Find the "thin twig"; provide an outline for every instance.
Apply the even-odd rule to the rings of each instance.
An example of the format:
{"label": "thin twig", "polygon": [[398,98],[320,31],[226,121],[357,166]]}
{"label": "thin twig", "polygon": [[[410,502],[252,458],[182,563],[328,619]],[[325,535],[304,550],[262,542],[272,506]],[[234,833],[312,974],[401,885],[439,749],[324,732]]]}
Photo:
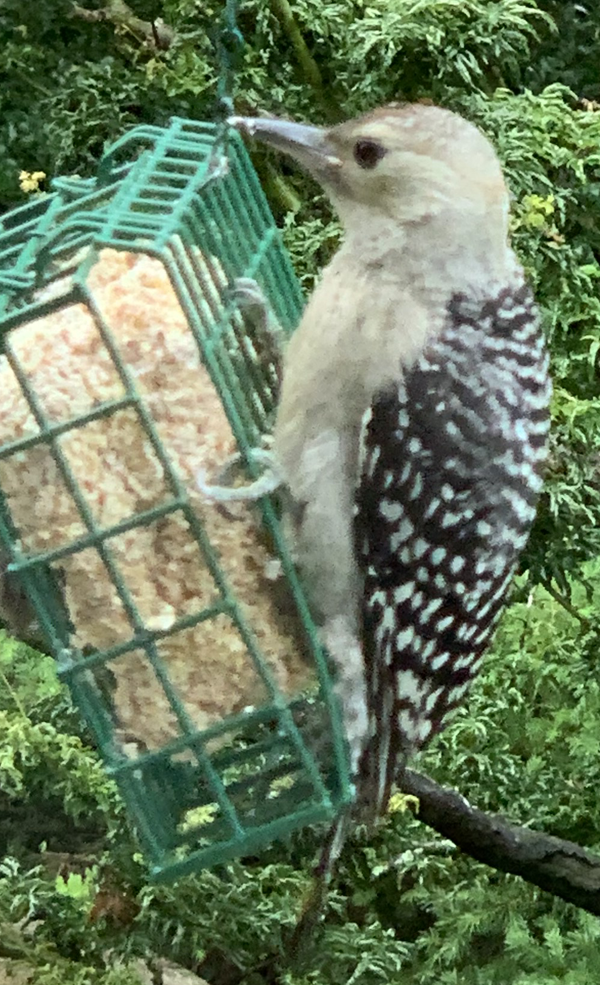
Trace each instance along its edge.
{"label": "thin twig", "polygon": [[592,625],[590,621],[578,611],[564,595],[554,588],[549,580],[544,580],[542,583],[543,587],[554,600],[570,615],[577,620],[586,631],[592,630]]}
{"label": "thin twig", "polygon": [[166,50],[171,46],[175,38],[175,31],[160,19],[152,21],[146,21],[139,18],[123,0],[109,0],[103,8],[93,10],[82,7],[76,2],[72,2],[71,15],[89,23],[97,23],[107,21],[121,28],[129,31],[139,40],[151,47],[161,50]]}
{"label": "thin twig", "polygon": [[297,61],[305,80],[312,88],[323,102],[327,102],[320,70],[318,65],[311,55],[294,15],[288,0],[270,0],[271,9],[279,22],[291,44]]}

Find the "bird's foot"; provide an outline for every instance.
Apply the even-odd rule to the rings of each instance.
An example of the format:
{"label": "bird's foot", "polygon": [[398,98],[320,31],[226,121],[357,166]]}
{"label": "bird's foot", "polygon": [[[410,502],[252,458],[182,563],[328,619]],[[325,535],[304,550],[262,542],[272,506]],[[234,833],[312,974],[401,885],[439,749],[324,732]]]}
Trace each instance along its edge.
{"label": "bird's foot", "polygon": [[257,281],[253,278],[244,277],[235,279],[229,295],[243,313],[253,320],[254,324],[260,325],[270,317],[270,309],[264,294]]}
{"label": "bird's foot", "polygon": [[242,317],[244,326],[256,352],[259,363],[272,363],[280,377],[286,338],[285,333],[276,318],[259,284],[252,278],[237,278],[233,283],[230,294]]}
{"label": "bird's foot", "polygon": [[197,487],[206,499],[221,504],[235,502],[253,502],[276,491],[282,484],[283,480],[278,474],[272,453],[264,449],[253,449],[250,456],[254,462],[263,466],[265,470],[261,476],[248,485],[234,486],[226,484],[235,479],[243,465],[244,460],[240,453],[236,453],[227,460],[217,475],[217,484],[208,484],[205,470],[199,470],[196,476]]}

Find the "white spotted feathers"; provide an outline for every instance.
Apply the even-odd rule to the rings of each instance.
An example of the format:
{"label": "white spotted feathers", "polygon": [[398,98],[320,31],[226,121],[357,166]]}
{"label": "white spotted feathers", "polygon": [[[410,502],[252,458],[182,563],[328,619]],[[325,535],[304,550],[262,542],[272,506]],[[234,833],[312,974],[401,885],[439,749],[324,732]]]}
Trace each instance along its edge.
{"label": "white spotted feathers", "polygon": [[363,635],[370,737],[361,763],[360,797],[376,815],[386,808],[399,756],[421,748],[443,726],[446,713],[460,704],[481,663],[535,515],[547,450],[550,392],[547,354],[531,292],[525,283],[481,302],[457,293],[449,304],[444,328],[399,383],[378,394],[364,417],[361,442],[360,475],[355,504],[355,538],[364,580]]}

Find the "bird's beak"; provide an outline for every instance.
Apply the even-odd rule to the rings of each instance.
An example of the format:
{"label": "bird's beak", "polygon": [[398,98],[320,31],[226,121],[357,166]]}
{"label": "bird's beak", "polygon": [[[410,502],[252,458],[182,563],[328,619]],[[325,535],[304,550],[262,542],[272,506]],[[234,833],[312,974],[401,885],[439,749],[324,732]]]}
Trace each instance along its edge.
{"label": "bird's beak", "polygon": [[232,116],[228,121],[231,126],[248,135],[291,156],[309,171],[318,173],[334,170],[341,167],[342,163],[331,143],[327,130],[318,127],[305,125],[275,117],[261,117],[249,118]]}

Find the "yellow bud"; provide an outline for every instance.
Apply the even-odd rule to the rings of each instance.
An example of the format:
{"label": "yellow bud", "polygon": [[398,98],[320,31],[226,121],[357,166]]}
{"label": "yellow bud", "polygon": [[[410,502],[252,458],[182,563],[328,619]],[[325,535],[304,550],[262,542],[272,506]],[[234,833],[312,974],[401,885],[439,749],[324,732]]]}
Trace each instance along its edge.
{"label": "yellow bud", "polygon": [[36,171],[32,173],[22,170],[19,174],[19,181],[21,190],[26,193],[39,190],[39,185],[46,177],[46,173],[42,171]]}
{"label": "yellow bud", "polygon": [[420,805],[419,798],[413,795],[396,792],[389,800],[388,812],[391,813],[405,812],[410,808],[416,813],[418,813]]}

